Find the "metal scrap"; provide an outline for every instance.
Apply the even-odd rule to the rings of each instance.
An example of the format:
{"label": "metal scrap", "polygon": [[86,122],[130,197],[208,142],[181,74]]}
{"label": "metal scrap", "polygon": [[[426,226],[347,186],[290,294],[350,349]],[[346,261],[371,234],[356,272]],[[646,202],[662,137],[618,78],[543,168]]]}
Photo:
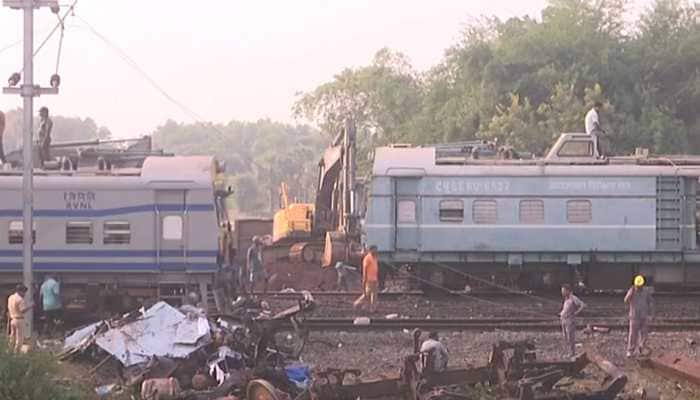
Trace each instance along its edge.
{"label": "metal scrap", "polygon": [[686,380],[700,386],[700,363],[689,359],[681,355],[667,354],[642,360],[642,365],[651,368],[662,375],[672,379],[681,379]]}
{"label": "metal scrap", "polygon": [[63,358],[69,357],[81,353],[94,344],[118,360],[126,367],[146,363],[154,357],[186,358],[192,353],[210,342],[210,329],[209,322],[204,318],[189,318],[181,312],[164,302],[159,302],[142,313],[134,314],[128,314],[125,318],[115,321],[103,321],[90,325],[75,332],[65,340]]}
{"label": "metal scrap", "polygon": [[[94,359],[96,365],[90,370],[96,372],[112,361],[117,368],[120,387],[130,387],[148,396],[152,395],[152,386],[169,384],[171,398],[183,400],[213,400],[233,395],[244,399],[249,382],[261,378],[281,393],[297,396],[305,391],[311,379],[308,366],[299,363],[298,356],[304,347],[306,335],[298,316],[314,307],[313,298],[306,294],[296,305],[275,314],[261,302],[251,299],[243,299],[235,304],[230,315],[218,315],[208,319],[195,312],[184,313],[164,303],[158,303],[148,309],[131,313],[120,319],[101,321],[79,329],[65,339],[63,359],[81,356]],[[300,342],[287,349],[276,341],[277,332],[291,328]],[[98,392],[109,395],[108,387],[101,387]],[[287,342],[293,341],[294,335],[287,335]]]}
{"label": "metal scrap", "polygon": [[[346,375],[359,375],[361,371],[336,369],[317,373],[310,390],[310,399],[343,399],[397,397],[409,400],[428,400],[469,398],[449,387],[469,387],[480,385],[496,388],[500,393],[499,397],[517,398],[521,400],[556,400],[561,399],[594,400],[614,399],[627,382],[626,376],[611,363],[601,357],[581,355],[572,361],[537,361],[534,344],[528,341],[514,342],[502,341],[494,345],[487,364],[481,367],[462,369],[449,369],[444,372],[435,372],[426,367],[425,358],[419,351],[420,330],[414,333],[414,354],[405,357],[403,366],[398,377],[370,382],[344,384]],[[573,378],[592,361],[609,376],[601,390],[590,393],[573,393],[554,390],[555,386],[564,376]]]}

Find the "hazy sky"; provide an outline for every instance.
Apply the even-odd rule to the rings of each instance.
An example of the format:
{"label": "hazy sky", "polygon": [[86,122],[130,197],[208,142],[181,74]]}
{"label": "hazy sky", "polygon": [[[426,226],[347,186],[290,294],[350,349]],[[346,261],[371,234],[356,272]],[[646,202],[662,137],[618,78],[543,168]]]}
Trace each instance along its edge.
{"label": "hazy sky", "polygon": [[[59,72],[62,77],[61,95],[37,98],[37,105],[47,105],[53,113],[92,118],[111,129],[117,137],[137,136],[148,133],[167,119],[190,122],[196,119],[167,100],[112,49],[87,29],[80,17],[120,48],[172,96],[206,120],[225,122],[233,119],[250,120],[267,117],[292,122],[290,109],[298,92],[309,90],[330,79],[344,67],[367,64],[378,49],[385,46],[404,52],[420,70],[439,61],[445,48],[454,43],[465,21],[483,15],[511,16],[527,14],[537,17],[547,0],[436,0],[432,1],[390,0],[194,0],[79,0],[74,16],[68,18]],[[21,12],[0,6],[0,82],[3,86],[10,74],[21,69],[21,45],[2,50],[22,38]],[[57,34],[37,56],[35,79],[45,85],[56,67]],[[36,43],[41,42],[57,18],[44,8],[36,17]],[[0,95],[0,109],[14,108],[22,104],[19,96]],[[637,7],[647,4],[648,0],[636,0]]]}

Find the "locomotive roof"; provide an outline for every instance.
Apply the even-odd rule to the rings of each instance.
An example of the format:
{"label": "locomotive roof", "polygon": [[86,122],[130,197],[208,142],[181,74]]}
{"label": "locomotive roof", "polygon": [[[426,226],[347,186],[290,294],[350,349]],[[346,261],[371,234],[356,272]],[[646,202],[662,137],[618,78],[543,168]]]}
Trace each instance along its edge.
{"label": "locomotive roof", "polygon": [[[145,187],[154,188],[181,188],[212,187],[216,171],[216,166],[214,158],[210,156],[176,156],[166,157],[152,156],[146,158],[141,168],[132,168],[116,169],[109,171],[98,171],[94,169],[73,171],[50,171],[36,170],[34,176],[35,186],[45,188],[88,187],[98,189]],[[21,186],[22,179],[21,170],[0,171],[0,188],[17,188]]]}
{"label": "locomotive roof", "polygon": [[473,161],[466,165],[446,164],[436,164],[436,147],[378,147],[375,151],[373,168],[372,172],[374,176],[693,176],[700,177],[700,164],[692,165],[675,165],[672,160],[658,159],[658,163],[637,164],[633,159],[589,160],[578,164],[550,162],[543,160],[495,160]]}

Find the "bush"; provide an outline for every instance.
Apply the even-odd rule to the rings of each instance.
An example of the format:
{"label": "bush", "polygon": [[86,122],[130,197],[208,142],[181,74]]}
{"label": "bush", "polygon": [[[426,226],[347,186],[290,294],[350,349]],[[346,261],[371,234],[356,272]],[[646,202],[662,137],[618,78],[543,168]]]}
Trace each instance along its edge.
{"label": "bush", "polygon": [[76,385],[67,385],[58,378],[59,364],[48,355],[37,351],[29,354],[14,354],[8,351],[5,337],[0,334],[0,399],[5,400],[85,400],[89,398],[86,392]]}

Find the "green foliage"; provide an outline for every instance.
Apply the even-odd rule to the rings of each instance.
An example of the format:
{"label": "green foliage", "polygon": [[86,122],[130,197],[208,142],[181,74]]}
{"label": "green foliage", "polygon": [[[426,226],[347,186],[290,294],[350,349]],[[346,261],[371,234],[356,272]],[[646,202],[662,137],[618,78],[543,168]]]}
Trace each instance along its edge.
{"label": "green foliage", "polygon": [[153,135],[154,145],[181,155],[214,155],[218,160],[225,161],[230,185],[235,189],[230,206],[237,211],[237,217],[248,216],[269,216],[279,208],[279,187],[282,182],[286,182],[290,189],[290,201],[312,202],[316,187],[317,165],[330,139],[322,137],[317,131],[307,126],[295,126],[263,120],[252,123],[233,121],[225,125],[215,125],[207,123],[183,124],[169,121],[157,128]]}
{"label": "green foliage", "polygon": [[323,132],[333,135],[343,127],[346,118],[352,118],[355,122],[361,144],[370,145],[392,141],[401,137],[407,128],[405,116],[420,111],[421,86],[417,75],[404,55],[385,48],[377,52],[371,65],[357,69],[346,69],[336,76],[333,81],[320,86],[313,91],[302,95],[297,102],[294,108],[295,115],[317,121]]}
{"label": "green foliage", "polygon": [[550,0],[538,20],[526,17],[508,19],[482,18],[469,24],[458,41],[446,51],[441,63],[422,74],[415,72],[402,55],[383,48],[369,66],[345,70],[333,80],[300,97],[296,105],[296,113],[325,127],[337,125],[346,112],[361,122],[362,145],[404,141],[422,143],[492,138],[541,155],[561,132],[582,132],[585,113],[595,101],[603,101],[602,124],[607,133],[608,149],[623,154],[643,145],[656,153],[700,152],[700,124],[697,111],[700,107],[700,31],[693,5],[681,0],[658,0],[633,23],[625,22],[627,0]]}
{"label": "green foliage", "polygon": [[59,381],[57,376],[59,369],[58,364],[47,355],[37,352],[26,354],[14,354],[7,352],[4,335],[0,344],[0,399],[27,400],[43,400],[47,399],[58,400],[83,400],[89,398],[85,391],[77,386],[67,386]]}

